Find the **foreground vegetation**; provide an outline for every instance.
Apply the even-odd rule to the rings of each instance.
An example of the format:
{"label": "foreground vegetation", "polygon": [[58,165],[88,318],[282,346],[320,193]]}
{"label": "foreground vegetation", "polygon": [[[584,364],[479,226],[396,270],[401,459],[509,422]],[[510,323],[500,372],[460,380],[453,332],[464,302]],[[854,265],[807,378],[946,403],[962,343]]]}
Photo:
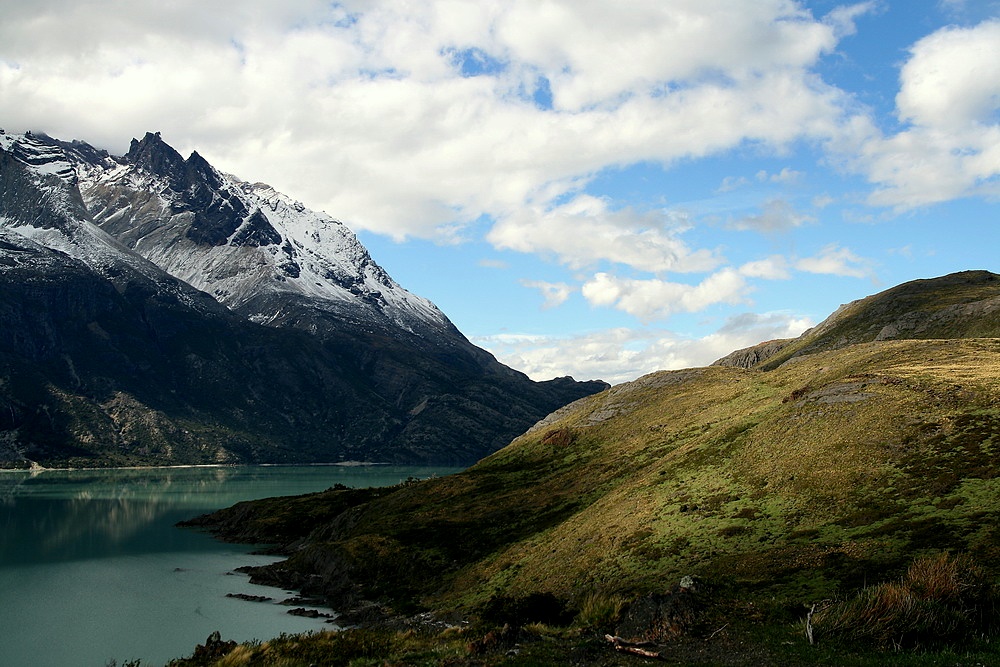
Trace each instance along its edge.
{"label": "foreground vegetation", "polygon": [[[420,623],[405,627],[394,624],[282,637],[239,645],[213,636],[189,658],[173,661],[168,667],[224,667],[310,665],[547,665],[552,664],[627,665],[654,659],[669,664],[754,665],[890,665],[941,666],[995,664],[1000,657],[1000,647],[989,641],[996,629],[997,590],[968,557],[942,554],[916,560],[901,581],[877,584],[844,601],[826,603],[817,615],[813,607],[803,624],[760,624],[736,609],[708,608],[689,607],[672,620],[692,624],[668,643],[630,642],[607,634],[629,616],[631,604],[619,596],[592,596],[583,601],[573,620],[562,626],[527,620],[547,608],[546,598],[491,605],[475,624]],[[815,642],[817,627],[825,636],[848,640]],[[658,633],[673,634],[673,629],[660,625]],[[725,622],[711,633],[705,629]]]}
{"label": "foreground vegetation", "polygon": [[[241,504],[198,522],[233,540],[273,543],[287,561],[251,572],[256,581],[294,587],[323,598],[363,628],[239,647],[219,664],[308,664],[314,650],[319,664],[574,664],[626,664],[644,650],[681,664],[995,664],[995,584],[1000,573],[1000,333],[993,322],[1000,289],[992,273],[953,282],[965,296],[936,283],[894,294],[908,298],[903,314],[879,302],[851,306],[837,321],[813,332],[808,354],[794,353],[769,370],[718,366],[653,374],[571,405],[462,474],[380,490],[335,489],[310,496]],[[901,322],[932,322],[941,338],[856,341],[857,331],[899,332]],[[889,325],[871,313],[890,313]]]}
{"label": "foreground vegetation", "polygon": [[[969,560],[944,556],[916,560],[903,581],[875,585],[849,600],[828,604],[821,616],[812,617],[832,635],[847,632],[852,640],[815,642],[810,637],[815,627],[789,623],[761,623],[734,609],[724,619],[718,607],[699,618],[702,629],[665,643],[635,643],[637,653],[628,653],[628,644],[606,634],[627,614],[628,604],[621,598],[589,598],[570,624],[561,626],[537,622],[496,626],[496,618],[483,617],[473,624],[400,627],[389,625],[297,635],[239,645],[212,638],[190,658],[173,661],[168,667],[224,667],[312,665],[597,665],[674,664],[803,666],[807,665],[947,667],[998,664],[1000,647],[990,640],[996,628],[991,622],[996,590],[992,586],[976,587],[976,595],[966,588]],[[903,650],[899,643],[890,650],[875,642],[883,631],[887,637],[918,638],[926,643]],[[705,621],[725,623],[709,633]],[[965,604],[985,605],[970,610]]]}

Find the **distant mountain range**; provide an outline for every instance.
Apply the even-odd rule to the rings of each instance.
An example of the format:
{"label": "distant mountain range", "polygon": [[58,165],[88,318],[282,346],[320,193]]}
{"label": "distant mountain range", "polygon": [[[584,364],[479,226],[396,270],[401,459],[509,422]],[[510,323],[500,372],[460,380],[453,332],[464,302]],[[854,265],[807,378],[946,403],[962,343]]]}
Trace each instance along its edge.
{"label": "distant mountain range", "polygon": [[65,142],[40,134],[0,133],[0,466],[85,465],[370,461],[407,463],[468,464],[498,449],[557,407],[608,386],[565,378],[536,383],[470,343],[434,304],[403,289],[371,257],[347,226],[260,183],[247,183],[217,170],[196,152],[184,159],[155,133],[133,141],[127,155],[117,157],[80,141]]}

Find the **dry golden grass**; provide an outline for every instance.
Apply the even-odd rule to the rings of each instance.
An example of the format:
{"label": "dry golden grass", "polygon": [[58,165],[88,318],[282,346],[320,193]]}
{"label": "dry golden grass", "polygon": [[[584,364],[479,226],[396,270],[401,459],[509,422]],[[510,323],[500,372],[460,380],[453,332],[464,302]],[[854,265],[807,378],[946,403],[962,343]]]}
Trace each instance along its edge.
{"label": "dry golden grass", "polygon": [[[475,597],[540,590],[571,596],[582,587],[598,585],[631,592],[652,589],[690,572],[735,575],[757,582],[776,579],[769,553],[783,553],[781,573],[818,567],[833,560],[890,568],[908,559],[910,550],[934,548],[932,523],[965,524],[971,505],[956,504],[945,512],[921,499],[919,469],[912,467],[915,451],[953,447],[946,428],[961,415],[992,410],[1000,393],[1000,341],[991,340],[882,342],[808,356],[771,373],[719,368],[656,374],[594,398],[547,429],[573,431],[572,442],[544,445],[544,432],[526,435],[476,468],[483,470],[508,470],[525,461],[548,468],[533,487],[503,496],[506,507],[536,507],[560,496],[587,496],[589,501],[565,519],[510,544],[486,560],[470,565],[455,582],[453,593],[478,588]],[[985,494],[975,505],[981,513],[987,500],[1000,501],[985,470],[951,490],[965,495]],[[925,520],[924,531],[915,540],[911,522]],[[837,582],[818,581],[817,595]]]}
{"label": "dry golden grass", "polygon": [[906,648],[952,642],[983,634],[992,629],[996,602],[996,587],[981,568],[967,555],[942,554],[915,559],[901,581],[878,584],[866,589],[850,601],[832,604],[815,615],[813,621],[818,637],[837,637],[872,643],[881,647]]}

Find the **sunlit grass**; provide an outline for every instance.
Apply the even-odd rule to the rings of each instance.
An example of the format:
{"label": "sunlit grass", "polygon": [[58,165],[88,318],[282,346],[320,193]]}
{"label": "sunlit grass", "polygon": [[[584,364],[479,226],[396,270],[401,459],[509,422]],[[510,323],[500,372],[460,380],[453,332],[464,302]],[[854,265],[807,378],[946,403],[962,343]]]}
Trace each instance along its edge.
{"label": "sunlit grass", "polygon": [[[287,566],[313,572],[318,563],[347,569],[352,580],[405,608],[436,608],[475,614],[496,598],[551,594],[573,605],[579,629],[611,626],[621,601],[672,587],[686,574],[718,584],[723,612],[738,618],[780,617],[826,599],[846,599],[875,582],[897,579],[915,557],[953,551],[968,554],[989,578],[1000,574],[1000,474],[1000,339],[887,341],[808,355],[770,372],[720,367],[659,373],[586,399],[555,421],[525,435],[463,474],[387,490],[379,496],[343,503],[337,493],[291,503],[316,503],[326,510],[272,506],[267,512],[285,518],[274,523],[258,516],[257,524],[287,531],[293,516],[313,516],[323,537],[294,555]],[[461,651],[462,638],[428,643],[426,651]],[[538,627],[534,635],[565,640],[563,633]],[[341,637],[337,645],[352,643],[361,661],[363,641]],[[418,638],[403,639],[409,652]],[[335,522],[324,517],[343,512]]]}

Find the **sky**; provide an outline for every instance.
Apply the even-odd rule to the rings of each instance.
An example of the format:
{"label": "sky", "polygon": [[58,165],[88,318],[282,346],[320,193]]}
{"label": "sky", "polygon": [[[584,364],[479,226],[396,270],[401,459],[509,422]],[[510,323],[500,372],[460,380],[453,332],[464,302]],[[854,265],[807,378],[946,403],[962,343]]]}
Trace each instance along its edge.
{"label": "sky", "polygon": [[132,139],[154,130],[184,155],[196,150],[218,168],[249,181],[261,181],[347,223],[385,269],[408,290],[434,301],[470,340],[537,380],[563,376],[621,383],[653,371],[706,365],[731,351],[771,339],[797,336],[844,304],[908,281],[976,268],[1000,272],[1000,0],[480,0],[155,0],[0,0],[0,128],[81,140],[123,155]]}

